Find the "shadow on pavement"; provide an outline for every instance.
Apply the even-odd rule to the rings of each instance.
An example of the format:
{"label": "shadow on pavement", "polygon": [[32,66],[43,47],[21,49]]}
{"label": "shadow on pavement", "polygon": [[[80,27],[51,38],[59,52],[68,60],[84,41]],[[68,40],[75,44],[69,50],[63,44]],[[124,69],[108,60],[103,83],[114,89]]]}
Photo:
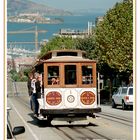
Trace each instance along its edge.
{"label": "shadow on pavement", "polygon": [[97,127],[98,125],[92,123],[86,124],[88,125],[80,124],[63,124],[62,122],[62,126],[59,122],[59,125],[52,125],[51,122],[46,121],[48,120],[39,120],[33,116],[33,113],[29,113],[31,114],[27,114],[34,120],[30,121],[28,121],[26,122],[36,126],[41,127],[85,127],[92,126]]}

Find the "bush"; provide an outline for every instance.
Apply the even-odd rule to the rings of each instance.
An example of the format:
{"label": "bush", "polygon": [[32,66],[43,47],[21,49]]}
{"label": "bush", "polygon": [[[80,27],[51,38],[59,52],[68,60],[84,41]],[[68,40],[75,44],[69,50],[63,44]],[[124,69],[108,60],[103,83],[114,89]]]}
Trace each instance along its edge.
{"label": "bush", "polygon": [[[101,103],[109,102],[110,93],[109,88],[107,85],[105,88],[104,86],[104,89],[100,91],[100,99]],[[117,87],[113,87],[112,90],[112,95],[113,93],[114,92],[119,88]]]}

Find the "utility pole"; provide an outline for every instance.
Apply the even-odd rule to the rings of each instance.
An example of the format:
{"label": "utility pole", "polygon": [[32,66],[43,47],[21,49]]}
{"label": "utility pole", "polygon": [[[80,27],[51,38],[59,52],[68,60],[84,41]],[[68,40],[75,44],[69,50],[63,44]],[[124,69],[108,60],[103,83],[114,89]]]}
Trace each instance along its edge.
{"label": "utility pole", "polygon": [[11,58],[12,64],[11,62],[12,66],[12,70],[15,70],[15,64],[13,54],[13,42],[10,42],[10,48],[12,52]]}
{"label": "utility pole", "polygon": [[35,44],[36,52],[38,49],[38,35],[37,26],[35,26]]}
{"label": "utility pole", "polygon": [[98,71],[98,106],[100,106],[100,75]]}

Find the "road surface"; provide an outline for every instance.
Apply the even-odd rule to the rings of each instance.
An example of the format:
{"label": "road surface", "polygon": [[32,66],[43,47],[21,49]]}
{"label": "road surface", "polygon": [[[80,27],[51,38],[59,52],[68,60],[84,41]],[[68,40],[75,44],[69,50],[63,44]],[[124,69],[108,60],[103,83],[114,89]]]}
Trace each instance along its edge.
{"label": "road surface", "polygon": [[[29,99],[25,83],[19,84],[11,82],[12,83],[8,83],[8,94],[7,103],[12,109],[10,112],[10,119],[13,127],[18,126],[24,126],[26,130],[25,133],[16,136],[17,140],[133,140],[133,110],[125,110],[125,111],[120,108],[114,109],[111,108],[111,106],[105,105],[101,105],[102,111],[101,113],[96,114],[96,118],[94,118],[88,117],[89,125],[80,125],[79,123],[70,126],[65,124],[65,122],[61,122],[56,120],[51,123],[56,125],[49,125],[44,121],[40,122],[36,119],[33,117],[33,113],[31,112],[29,103]],[[17,87],[14,86],[16,85]]]}

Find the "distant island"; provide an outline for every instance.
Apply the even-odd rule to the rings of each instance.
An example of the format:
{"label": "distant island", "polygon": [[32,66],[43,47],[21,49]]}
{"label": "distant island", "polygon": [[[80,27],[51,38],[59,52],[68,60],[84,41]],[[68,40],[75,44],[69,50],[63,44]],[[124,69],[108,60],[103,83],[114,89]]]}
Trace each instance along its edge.
{"label": "distant island", "polygon": [[65,21],[61,18],[53,18],[42,16],[38,13],[20,13],[19,15],[13,16],[9,16],[7,19],[8,22],[24,23],[38,23],[42,24],[40,23],[45,24],[59,24],[64,22]]}

